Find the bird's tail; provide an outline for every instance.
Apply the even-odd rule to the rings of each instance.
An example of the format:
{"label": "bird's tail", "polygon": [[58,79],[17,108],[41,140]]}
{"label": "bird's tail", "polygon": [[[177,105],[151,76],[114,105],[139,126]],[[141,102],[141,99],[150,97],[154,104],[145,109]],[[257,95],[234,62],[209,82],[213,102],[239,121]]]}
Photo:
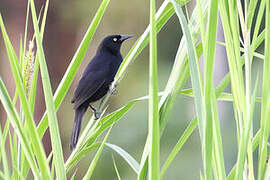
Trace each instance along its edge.
{"label": "bird's tail", "polygon": [[85,112],[87,108],[83,107],[79,107],[79,108],[75,110],[75,118],[73,126],[71,139],[70,144],[70,149],[73,150],[75,148],[78,141],[78,139],[80,132],[82,119]]}

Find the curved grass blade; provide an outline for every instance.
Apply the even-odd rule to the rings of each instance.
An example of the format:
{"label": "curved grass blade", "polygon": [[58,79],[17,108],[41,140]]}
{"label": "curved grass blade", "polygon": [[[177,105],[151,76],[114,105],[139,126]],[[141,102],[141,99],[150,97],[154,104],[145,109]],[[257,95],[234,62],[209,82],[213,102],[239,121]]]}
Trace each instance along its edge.
{"label": "curved grass blade", "polygon": [[198,116],[198,120],[201,133],[203,132],[203,114],[204,110],[203,97],[202,89],[203,91],[202,85],[200,72],[195,49],[189,29],[184,15],[180,5],[173,1],[174,0],[171,1],[175,8],[175,10],[177,14],[181,25],[183,30],[184,35],[186,39],[187,47],[187,53],[189,61],[190,67],[190,72],[193,90],[194,90],[195,100],[196,111]]}
{"label": "curved grass blade", "polygon": [[139,163],[128,153],[120,147],[116,145],[108,143],[105,143],[106,147],[107,146],[116,152],[123,158],[124,158],[124,159],[136,173],[137,175],[139,172]]}

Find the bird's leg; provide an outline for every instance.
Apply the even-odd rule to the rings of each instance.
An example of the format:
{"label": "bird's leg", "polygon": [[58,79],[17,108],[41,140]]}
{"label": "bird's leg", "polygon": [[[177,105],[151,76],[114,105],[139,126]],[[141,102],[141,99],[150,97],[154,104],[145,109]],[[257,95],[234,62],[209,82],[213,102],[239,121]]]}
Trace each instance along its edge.
{"label": "bird's leg", "polygon": [[115,95],[116,94],[118,93],[117,87],[118,85],[116,83],[114,87],[111,85],[109,90],[111,94]]}
{"label": "bird's leg", "polygon": [[96,120],[100,118],[101,114],[101,113],[97,111],[95,107],[90,104],[89,105],[89,106],[92,110],[94,113],[95,118]]}

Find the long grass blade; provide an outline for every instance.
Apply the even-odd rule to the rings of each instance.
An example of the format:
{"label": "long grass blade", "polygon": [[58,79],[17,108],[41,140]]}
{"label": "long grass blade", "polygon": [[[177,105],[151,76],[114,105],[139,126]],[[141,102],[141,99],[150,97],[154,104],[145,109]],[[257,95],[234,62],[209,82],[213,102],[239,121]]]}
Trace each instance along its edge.
{"label": "long grass blade", "polygon": [[149,79],[149,100],[148,115],[149,113],[148,122],[149,122],[148,133],[150,135],[151,143],[151,147],[149,159],[149,179],[153,179],[158,180],[159,178],[159,123],[158,101],[158,83],[157,62],[157,44],[156,31],[155,10],[156,12],[155,4],[155,0],[150,0],[150,46]]}
{"label": "long grass blade", "polygon": [[[206,38],[203,43],[204,51],[204,67],[205,71],[204,78],[204,91],[205,115],[205,124],[203,143],[203,148],[204,160],[203,158],[205,169],[205,179],[212,179],[211,163],[214,163],[214,173],[216,176],[216,178],[223,179],[226,177],[225,172],[225,167],[223,157],[220,129],[216,101],[216,99],[213,82],[213,72],[215,52],[216,40],[217,25],[218,11],[218,1],[212,0],[210,3],[208,18],[208,21]],[[213,162],[211,160],[212,156],[212,152],[214,152],[214,158],[215,158]]]}
{"label": "long grass blade", "polygon": [[49,127],[51,140],[52,144],[52,148],[55,165],[56,174],[57,178],[62,179],[66,179],[66,175],[64,167],[64,162],[62,148],[59,129],[57,120],[55,107],[53,101],[52,89],[51,88],[50,80],[46,63],[46,61],[42,44],[42,42],[38,25],[37,19],[34,2],[35,1],[31,0],[30,5],[31,3],[31,9],[33,22],[34,26],[36,41],[40,64],[41,73],[42,81],[44,92],[45,97],[46,107],[48,114]]}
{"label": "long grass blade", "polygon": [[270,84],[269,80],[270,72],[270,50],[269,52],[270,46],[270,2],[266,0],[266,18],[265,22],[266,26],[265,31],[265,57],[264,64],[263,77],[262,98],[261,118],[261,122],[260,129],[262,132],[260,140],[259,148],[259,152],[258,154],[259,158],[258,179],[263,179],[264,177],[265,170],[266,164],[266,158],[268,154],[267,145],[269,136],[270,128],[270,93],[269,95],[270,89]]}

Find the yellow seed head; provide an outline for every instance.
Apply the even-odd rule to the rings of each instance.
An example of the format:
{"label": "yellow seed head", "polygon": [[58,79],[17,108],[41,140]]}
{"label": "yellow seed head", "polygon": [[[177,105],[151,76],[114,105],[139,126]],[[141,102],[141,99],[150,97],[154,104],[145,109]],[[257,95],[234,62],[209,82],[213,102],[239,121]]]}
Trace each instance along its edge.
{"label": "yellow seed head", "polygon": [[33,41],[30,41],[29,44],[29,48],[25,56],[24,63],[24,70],[23,72],[25,87],[27,95],[28,97],[30,90],[30,88],[32,83],[32,79],[34,68],[34,58],[35,56],[33,51],[34,45]]}

